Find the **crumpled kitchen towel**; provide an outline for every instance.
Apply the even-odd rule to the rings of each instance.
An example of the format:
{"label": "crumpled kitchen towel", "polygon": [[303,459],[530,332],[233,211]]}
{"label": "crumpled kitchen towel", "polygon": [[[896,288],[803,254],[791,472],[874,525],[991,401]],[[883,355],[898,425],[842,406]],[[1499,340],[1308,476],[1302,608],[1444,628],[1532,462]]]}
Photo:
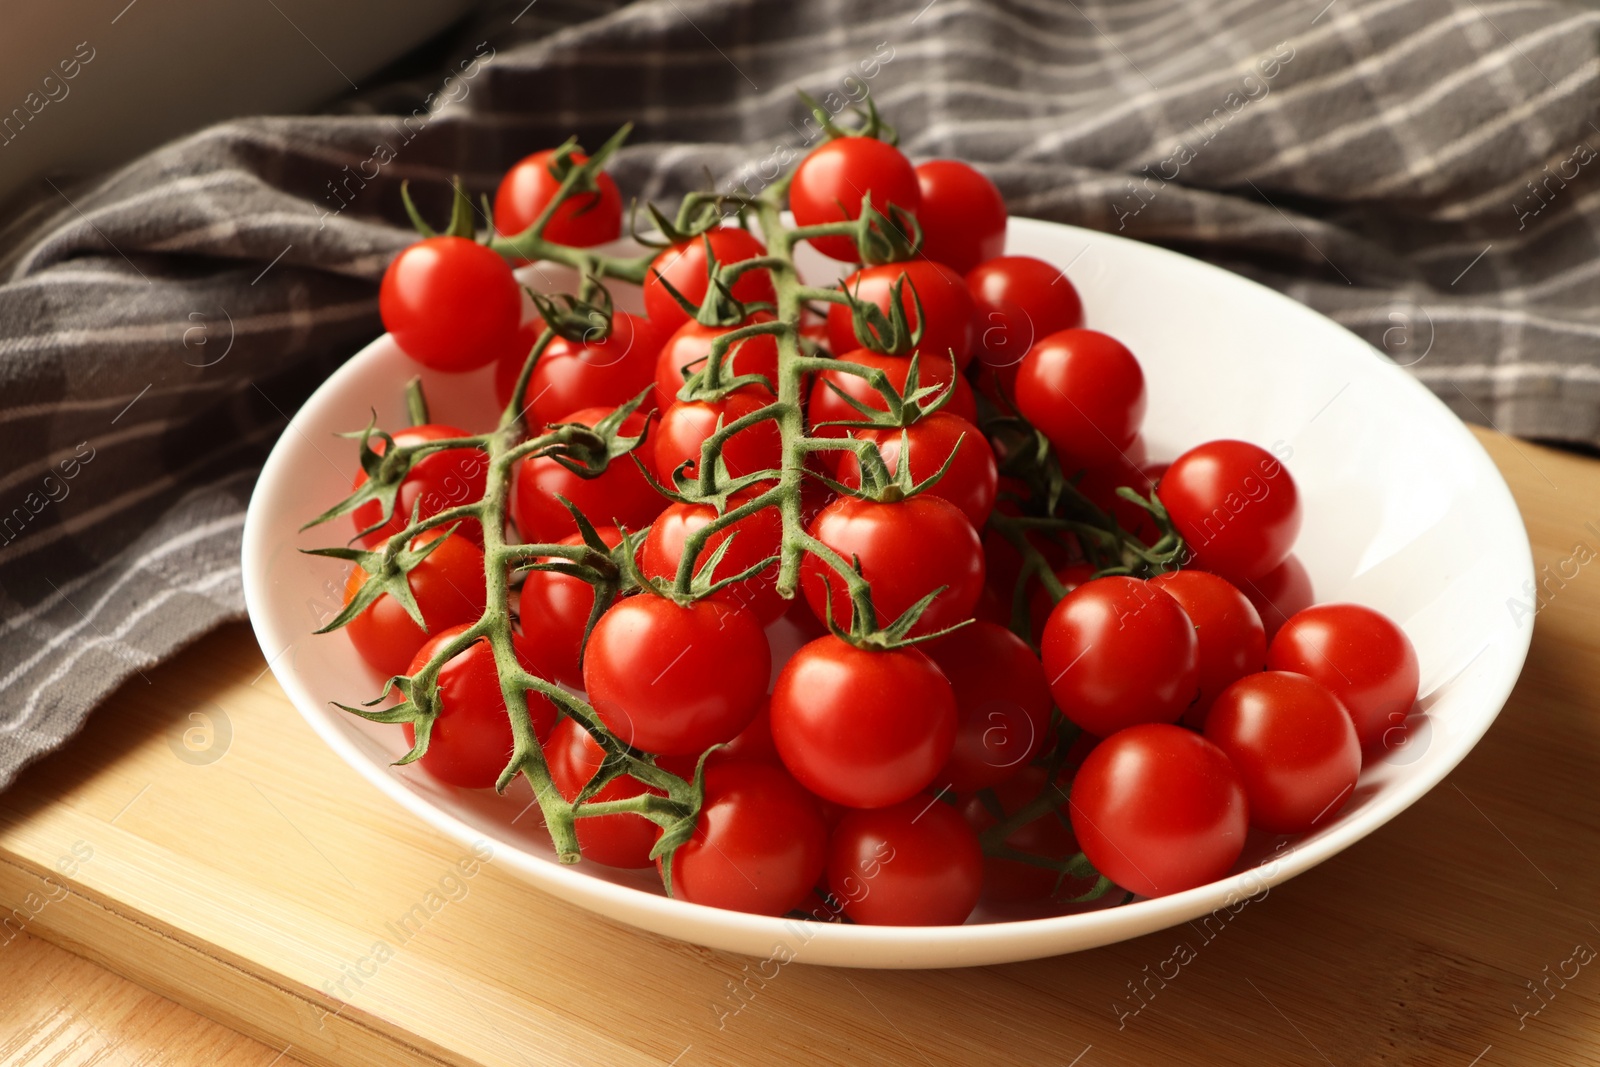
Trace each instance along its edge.
{"label": "crumpled kitchen towel", "polygon": [[0,783],[71,735],[112,688],[243,609],[238,561],[243,509],[264,455],[316,383],[379,331],[376,286],[388,258],[408,241],[398,187],[410,179],[426,212],[443,212],[450,174],[485,192],[520,156],[576,133],[592,147],[629,119],[638,129],[612,169],[626,194],[664,199],[713,178],[726,187],[753,181],[815,140],[796,86],[835,109],[869,87],[915,157],[950,156],[977,162],[1000,184],[1012,212],[1104,229],[1177,248],[1265,281],[1331,316],[1406,365],[1463,416],[1518,435],[1600,442],[1600,128],[1596,128],[1600,12],[1572,2],[1464,0],[657,0],[625,6],[598,0],[518,0],[486,9],[441,46],[434,70],[358,94],[319,116],[241,119],[202,130],[94,181],[51,180],[0,235]]}

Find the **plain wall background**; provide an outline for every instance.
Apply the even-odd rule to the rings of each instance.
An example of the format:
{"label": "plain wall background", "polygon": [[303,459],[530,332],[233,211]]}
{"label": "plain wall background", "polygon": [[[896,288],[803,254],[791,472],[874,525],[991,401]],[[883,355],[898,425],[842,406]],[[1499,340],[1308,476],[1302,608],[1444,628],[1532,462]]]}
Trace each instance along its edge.
{"label": "plain wall background", "polygon": [[[303,111],[344,92],[440,30],[474,6],[471,0],[240,0],[208,3],[194,0],[41,0],[6,5],[0,30],[0,121],[20,107],[30,118],[19,134],[15,120],[0,136],[0,201],[24,184],[45,176],[81,174],[116,164],[180,134],[232,116]],[[63,79],[59,63],[94,51],[72,80]]]}

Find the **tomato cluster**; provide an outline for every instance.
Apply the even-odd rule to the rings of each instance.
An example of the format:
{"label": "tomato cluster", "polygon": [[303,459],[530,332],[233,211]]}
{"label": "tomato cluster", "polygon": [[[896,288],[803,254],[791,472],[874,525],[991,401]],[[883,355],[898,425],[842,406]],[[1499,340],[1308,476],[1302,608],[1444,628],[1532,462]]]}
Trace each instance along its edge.
{"label": "tomato cluster", "polygon": [[[571,147],[531,155],[509,172],[494,201],[501,233],[528,232],[495,250],[457,233],[426,238],[400,254],[384,279],[382,316],[398,345],[421,364],[452,372],[498,364],[493,386],[506,414],[489,434],[427,424],[366,440],[349,512],[361,542],[342,620],[364,659],[404,682],[385,721],[403,722],[417,762],[438,779],[465,788],[503,787],[510,768],[546,774],[585,859],[617,867],[661,867],[676,897],[740,911],[910,925],[963,923],[978,905],[1059,908],[1117,887],[1142,896],[1179,892],[1225,875],[1238,861],[1248,828],[1289,835],[1324,827],[1351,795],[1363,760],[1403,726],[1417,691],[1417,658],[1398,625],[1354,604],[1313,605],[1304,569],[1291,553],[1302,520],[1298,491],[1282,457],[1244,440],[1205,441],[1164,465],[1150,462],[1141,434],[1148,384],[1134,351],[1087,326],[1073,283],[1052,263],[1003,253],[1007,212],[993,184],[972,166],[944,159],[916,166],[886,140],[846,133],[811,151],[786,187],[798,239],[845,264],[833,289],[802,287],[785,237],[772,250],[737,218],[686,210],[638,269],[584,250],[619,236],[622,203],[611,180]],[[546,255],[581,267],[586,289],[564,309],[544,300],[528,320],[508,263]],[[603,273],[641,283],[644,315],[613,311],[593,281]],[[526,725],[507,705],[526,686]]]}

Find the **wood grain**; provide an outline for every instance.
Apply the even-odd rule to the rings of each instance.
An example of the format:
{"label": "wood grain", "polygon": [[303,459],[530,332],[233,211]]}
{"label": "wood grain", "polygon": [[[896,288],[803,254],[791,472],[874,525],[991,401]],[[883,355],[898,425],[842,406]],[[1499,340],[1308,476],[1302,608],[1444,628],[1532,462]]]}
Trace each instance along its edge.
{"label": "wood grain", "polygon": [[0,1062],[10,1067],[146,1067],[159,1064],[205,1064],[211,1067],[301,1067],[283,1048],[269,1048],[158,996],[79,957],[23,932],[7,931],[8,940],[0,950],[0,980],[7,993],[0,1001]]}
{"label": "wood grain", "polygon": [[[28,772],[0,801],[0,902],[11,908],[52,893],[27,930],[311,1064],[643,1064],[986,1063],[1083,1067],[1111,1064],[1499,1065],[1600,1063],[1600,966],[1578,963],[1574,946],[1600,947],[1600,774],[1600,568],[1585,567],[1545,599],[1525,676],[1497,723],[1456,773],[1386,828],[1243,910],[1219,933],[1185,926],[1089,953],[1008,966],[948,972],[856,972],[790,965],[764,978],[750,960],[634,932],[540,894],[488,863],[448,883],[465,852],[411,818],[348,770],[308,729],[279,692],[244,626],[228,627],[116,695],[69,746]],[[1524,509],[1538,566],[1569,558],[1580,540],[1600,549],[1584,522],[1600,519],[1600,463],[1481,433]],[[212,762],[187,762],[176,755],[197,713],[232,733]],[[443,886],[455,886],[402,943],[391,924]],[[57,865],[77,845],[94,853],[65,875]],[[236,1062],[197,1054],[161,1063]]]}

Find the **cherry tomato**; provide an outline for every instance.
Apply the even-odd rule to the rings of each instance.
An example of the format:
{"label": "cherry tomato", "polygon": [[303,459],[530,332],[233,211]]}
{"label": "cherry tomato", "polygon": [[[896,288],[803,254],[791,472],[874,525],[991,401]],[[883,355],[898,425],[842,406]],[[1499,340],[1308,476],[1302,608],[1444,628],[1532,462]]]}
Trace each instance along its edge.
{"label": "cherry tomato", "polygon": [[[612,460],[600,476],[584,479],[548,457],[529,458],[517,464],[516,489],[512,511],[518,529],[526,543],[550,543],[576,532],[574,519],[556,497],[561,495],[577,506],[592,523],[636,530],[645,527],[669,502],[653,487],[631,457],[623,456]],[[606,408],[589,408],[571,414],[557,421],[593,426],[611,412]],[[645,431],[646,419],[636,411],[625,419],[620,430],[624,436],[635,436]],[[648,436],[632,453],[647,469],[654,466],[654,441]]]}
{"label": "cherry tomato", "polygon": [[1294,481],[1279,459],[1256,445],[1234,440],[1216,440],[1195,447],[1176,459],[1162,476],[1157,493],[1191,553],[1194,565],[1240,584],[1267,574],[1286,560],[1301,525],[1301,510]]}
{"label": "cherry tomato", "polygon": [[1139,723],[1175,722],[1196,696],[1198,681],[1198,645],[1193,624],[1173,597],[1144,581],[1128,577],[1104,577],[1081,585],[1058,602],[1046,623],[1042,643],[1042,660],[1056,703],[1070,720],[1095,736],[1104,737]]}
{"label": "cherry tomato", "polygon": [[[1056,807],[1012,832],[1004,841],[1007,846],[1042,859],[1059,862],[1071,859],[1079,850],[1066,813],[1068,794],[1052,781],[1041,767],[1025,767],[1016,775],[991,787],[1002,816],[1009,818],[1048,790]],[[1060,879],[1056,870],[1024,861],[985,855],[983,863],[983,899],[1002,904],[1042,899],[1056,895],[1067,899],[1091,887],[1079,879]],[[963,815],[973,830],[980,835],[998,821],[983,797],[973,795],[962,804]]]}
{"label": "cherry tomato", "polygon": [[[436,778],[453,785],[478,789],[492,788],[514,753],[514,737],[494,658],[487,641],[482,638],[446,662],[437,676],[440,708],[430,731],[428,748],[418,762]],[[527,690],[528,717],[539,740],[543,743],[555,725],[558,713],[554,703],[535,690]],[[467,629],[458,625],[433,635],[417,652],[405,672],[414,677],[439,647]],[[532,673],[534,669],[521,636],[512,639],[522,666]],[[408,744],[415,744],[415,725],[405,722],[404,731]]]}
{"label": "cherry tomato", "polygon": [[[428,629],[426,633],[414,623],[404,607],[385,592],[344,628],[362,658],[385,676],[403,675],[417,651],[426,641],[430,633],[478,620],[486,606],[483,552],[459,534],[450,534],[407,574],[407,582]],[[349,604],[369,575],[357,566],[348,578],[344,603]],[[439,530],[426,532],[413,542],[413,546],[439,539]]]}
{"label": "cherry tomato", "polygon": [[824,869],[829,833],[815,801],[780,766],[741,760],[708,762],[704,777],[705,795],[693,836],[676,850],[672,863],[673,896],[699,904],[762,915],[781,916],[799,905],[810,893]]}
{"label": "cherry tomato", "polygon": [[[519,620],[536,672],[562,684],[577,688],[582,686],[581,659],[584,632],[594,605],[594,587],[579,578],[558,572],[534,570],[527,573],[519,597]],[[607,546],[614,548],[621,543],[621,531],[613,526],[596,527],[596,533]],[[584,543],[583,535],[575,533],[559,540],[562,545],[578,545]],[[552,562],[554,557],[541,557],[541,562]]]}
{"label": "cherry tomato", "polygon": [[914,648],[885,651],[860,650],[829,634],[803,645],[782,668],[770,699],[772,740],[786,768],[809,791],[829,801],[852,807],[881,807],[909,799],[931,784],[952,750],[957,718],[956,700],[949,682],[929,658]]}
{"label": "cherry tomato", "polygon": [[1221,878],[1236,862],[1245,842],[1248,818],[1246,794],[1240,776],[1221,749],[1204,738],[1181,727],[1157,723],[1134,726],[1106,738],[1087,756],[1073,781],[1070,796],[1071,823],[1080,846],[1096,869],[1124,889],[1149,897],[1180,892]]}
{"label": "cherry tomato", "polygon": [[[556,209],[541,235],[546,241],[576,247],[589,247],[617,240],[621,236],[622,199],[613,179],[602,172],[597,178],[598,191],[574,195]],[[494,203],[494,222],[499,233],[515,236],[531,226],[554,198],[562,182],[550,171],[556,149],[547,149],[527,156],[512,167],[501,181]],[[569,157],[574,165],[586,164],[588,156],[575,152]]]}
{"label": "cherry tomato", "polygon": [[[690,321],[690,317],[661,283],[663,279],[692,304],[701,305],[709,289],[706,249],[707,241],[719,265],[725,266],[766,255],[766,247],[752,234],[742,227],[715,227],[704,234],[675,244],[659,252],[651,262],[643,287],[644,305],[649,318],[663,329],[670,331]],[[732,296],[744,303],[761,302],[775,304],[776,298],[770,274],[767,270],[751,270],[742,274],[731,287]]]}
{"label": "cherry tomato", "polygon": [[[709,504],[681,502],[671,504],[652,524],[640,548],[639,567],[646,577],[675,578],[687,538],[717,517],[717,510]],[[713,575],[718,580],[740,573],[781,551],[782,520],[777,508],[768,507],[735,522],[731,527],[708,538],[697,560],[702,566],[725,541],[734,541]],[[773,564],[759,574],[716,592],[715,599],[749,609],[764,627],[784,615],[789,603],[777,592],[777,563]]]}
{"label": "cherry tomato", "polygon": [[[653,865],[649,855],[661,831],[657,824],[642,815],[628,813],[583,817],[575,821],[576,834],[583,859],[617,868],[643,868]],[[558,791],[568,801],[574,800],[603,764],[604,751],[575,719],[563,718],[555,726],[543,747],[552,780]],[[594,793],[591,799],[596,802],[627,799],[646,793],[661,794],[628,775],[620,775]]]}
{"label": "cherry tomato", "polygon": [[1349,713],[1326,687],[1304,675],[1280,671],[1250,674],[1229,685],[1217,698],[1206,721],[1205,736],[1225,753],[1243,781],[1252,825],[1271,833],[1301,833],[1327,823],[1353,792],[1361,767],[1361,748]]}
{"label": "cherry tomato", "polygon": [[[685,473],[692,479],[699,476],[702,445],[719,429],[771,405],[775,397],[761,386],[745,386],[718,400],[678,401],[664,411],[656,438],[656,475],[664,486],[674,486],[674,473],[685,464],[691,464]],[[767,419],[746,427],[724,441],[720,452],[729,476],[735,479],[762,471],[781,469],[783,443],[778,421]]]}
{"label": "cherry tomato", "polygon": [[[981,528],[993,509],[998,483],[996,459],[981,431],[965,419],[941,409],[903,429],[873,428],[858,430],[853,436],[875,444],[890,474],[898,472],[903,438],[909,451],[912,479],[918,483],[938,473],[951,456],[955,457],[941,479],[924,492],[955,504],[975,528]],[[838,480],[853,489],[861,486],[861,468],[854,453],[843,452],[838,463]]]}
{"label": "cherry tomato", "polygon": [[590,634],[583,665],[584,686],[594,709],[614,735],[637,748],[669,755],[699,753],[714,744],[731,740],[750,723],[762,702],[771,668],[771,653],[760,623],[753,612],[712,599],[683,605],[649,593],[618,601],[601,617]]}
{"label": "cherry tomato", "polygon": [[1197,729],[1204,728],[1207,710],[1220,692],[1238,679],[1261,670],[1266,660],[1266,637],[1259,615],[1244,594],[1223,579],[1202,571],[1184,570],[1157,575],[1149,579],[1149,584],[1162,590],[1178,602],[1195,627],[1198,645],[1199,667],[1199,697],[1184,715],[1184,721]]}
{"label": "cherry tomato", "polygon": [[380,314],[385,327],[406,354],[423,365],[442,372],[466,372],[485,366],[501,355],[517,331],[522,315],[522,294],[508,264],[497,253],[464,237],[444,236],[424,239],[403,249],[386,270],[380,288]]}
{"label": "cherry tomato", "polygon": [[1017,368],[1035,342],[1060,331],[1081,326],[1083,317],[1081,300],[1074,286],[1056,266],[1028,256],[1001,256],[983,262],[968,273],[965,280],[973,298],[977,357],[985,370],[997,375],[1007,397],[1014,396]]}
{"label": "cherry tomato", "polygon": [[[984,585],[984,557],[978,536],[959,509],[938,497],[922,494],[891,503],[881,503],[854,497],[840,497],[824,508],[810,526],[811,534],[848,560],[859,558],[862,574],[872,588],[871,599],[880,627],[893,622],[915,603],[942,586],[946,589],[928,607],[912,632],[930,633],[970,618]],[[801,562],[801,590],[820,621],[825,619],[830,601],[834,620],[844,627],[854,613],[846,584],[830,566],[809,553]]]}
{"label": "cherry tomato", "polygon": [[[863,198],[870,193],[873,209],[888,217],[890,204],[914,215],[920,203],[920,187],[912,163],[895,147],[873,138],[851,136],[832,139],[810,152],[794,172],[789,192],[790,206],[797,226],[801,227],[860,219]],[[815,249],[833,259],[852,262],[860,259],[856,243],[846,236],[829,236],[812,240]]]}
{"label": "cherry tomato", "polygon": [[983,857],[975,834],[955,808],[932,797],[919,795],[897,805],[845,814],[829,841],[826,880],[830,892],[848,917],[860,924],[905,926],[961,925],[977,904],[982,886]]}
{"label": "cherry tomato", "polygon": [[[959,369],[963,369],[971,359],[973,347],[973,309],[971,297],[961,276],[950,268],[926,259],[865,267],[846,278],[842,285],[862,302],[871,304],[888,313],[893,285],[904,276],[901,299],[908,325],[914,330],[919,324],[916,308],[920,301],[926,321],[916,350],[922,352],[921,366],[954,358]],[[863,347],[864,342],[856,336],[851,308],[843,303],[830,303],[827,318],[828,347],[836,353],[845,353]]]}
{"label": "cherry tomato", "polygon": [[1280,565],[1259,578],[1242,582],[1239,587],[1256,608],[1263,622],[1269,643],[1288,619],[1314,603],[1314,594],[1309,574],[1303,564],[1292,552]]}
{"label": "cherry tomato", "polygon": [[923,229],[922,254],[963,274],[985,261],[1001,255],[1005,245],[1007,214],[1004,201],[998,189],[986,175],[966,163],[953,160],[933,160],[915,167],[921,197],[916,216]]}
{"label": "cherry tomato", "polygon": [[934,782],[963,794],[990,787],[1018,774],[1041,749],[1050,727],[1051,693],[1040,661],[1023,641],[1001,625],[979,621],[923,647],[949,681],[957,702],[958,716],[954,748]]}
{"label": "cherry tomato", "polygon": [[1064,471],[1109,465],[1119,460],[1138,434],[1147,403],[1143,372],[1133,354],[1117,340],[1093,330],[1069,329],[1045,336],[1030,349],[1017,370],[1015,402],[1020,413],[1047,437],[1058,454]]}
{"label": "cherry tomato", "polygon": [[[828,370],[816,376],[810,392],[808,410],[810,424],[814,427],[823,422],[863,422],[863,416],[836,393],[836,388],[873,410],[886,411],[887,407],[881,394],[863,377],[842,371]],[[955,374],[948,360],[931,360],[925,357],[918,360],[919,388],[945,385],[954,382],[952,395],[942,410],[975,424],[977,417],[976,404],[970,387],[965,378]],[[865,349],[856,349],[839,358],[843,361],[883,371],[893,387],[903,395],[910,368],[910,357],[879,354]],[[844,436],[847,431],[839,427],[817,429],[816,434],[822,436]]]}
{"label": "cherry tomato", "polygon": [[[425,519],[449,508],[478,501],[483,496],[488,464],[484,452],[474,448],[455,448],[431,453],[414,462],[399,487],[389,519],[383,522],[382,506],[376,501],[368,501],[351,513],[357,534],[381,522],[377,529],[358,538],[363,546],[373,549],[409,525],[414,508],[420,518]],[[408,428],[392,434],[397,446],[404,447],[435,441],[470,436],[466,431],[443,424],[426,424]],[[478,521],[469,519],[459,525],[455,532],[482,548],[482,527]],[[382,438],[372,437],[368,444],[381,455],[387,448]],[[359,469],[351,488],[357,489],[368,481],[365,471]]]}
{"label": "cherry tomato", "polygon": [[[553,338],[536,365],[524,396],[525,417],[530,425],[543,425],[579,409],[599,407],[613,408],[627,402],[652,384],[657,357],[662,345],[662,333],[646,319],[623,312],[614,313],[611,330],[604,338],[576,341],[560,336]],[[501,407],[508,403],[527,354],[525,350],[512,358],[502,358],[496,368],[496,396]],[[652,407],[648,398],[642,408],[647,411]]]}
{"label": "cherry tomato", "polygon": [[1274,671],[1291,671],[1311,677],[1333,692],[1350,714],[1363,749],[1376,745],[1388,730],[1402,726],[1415,703],[1419,682],[1419,664],[1413,645],[1402,629],[1385,615],[1361,605],[1340,603],[1316,605],[1297,613],[1279,630],[1268,649],[1267,668]]}
{"label": "cherry tomato", "polygon": [[[657,404],[664,410],[671,407],[690,374],[703,369],[715,338],[733,331],[736,327],[710,327],[691,321],[678,328],[661,348],[657,360],[655,375]],[[778,380],[778,349],[776,337],[772,335],[759,335],[736,342],[724,357],[723,370],[735,375],[761,375],[776,388]],[[758,313],[748,318],[747,323],[771,321],[772,315]]]}

